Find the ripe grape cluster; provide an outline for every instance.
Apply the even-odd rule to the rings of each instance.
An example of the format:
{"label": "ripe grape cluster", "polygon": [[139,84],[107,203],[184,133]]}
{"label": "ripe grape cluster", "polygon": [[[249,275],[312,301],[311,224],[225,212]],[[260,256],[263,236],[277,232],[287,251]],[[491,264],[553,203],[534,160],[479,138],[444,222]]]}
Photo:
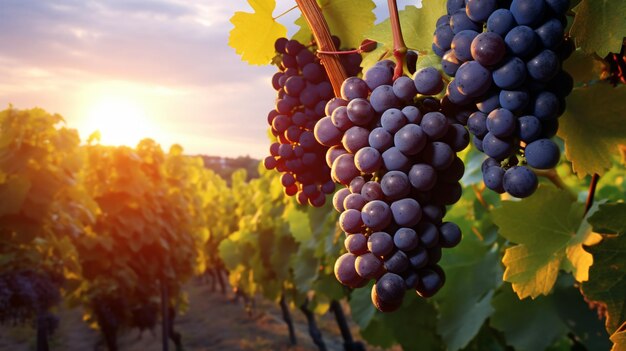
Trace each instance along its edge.
{"label": "ripe grape cluster", "polygon": [[565,98],[572,90],[573,78],[561,68],[561,64],[574,50],[573,42],[568,38],[564,38],[564,29],[567,24],[566,13],[569,7],[569,0],[447,0],[447,14],[438,19],[432,47],[435,53],[442,58],[442,71],[455,78],[449,84],[443,101],[444,109],[461,110],[468,118],[466,122],[476,148],[488,156],[482,166],[484,185],[499,193],[506,192],[513,196],[523,198],[531,195],[538,186],[537,175],[525,165],[520,165],[516,154],[523,155],[523,162],[534,169],[550,169],[558,164],[560,157],[559,147],[550,139],[556,134],[558,127],[558,117],[565,111]]}
{"label": "ripe grape cluster", "polygon": [[315,138],[327,148],[326,161],[334,181],[346,186],[335,193],[332,204],[340,214],[339,224],[346,234],[345,247],[349,251],[338,258],[334,267],[336,278],[344,285],[354,288],[363,287],[372,279],[377,280],[372,289],[372,302],[380,311],[391,311],[400,307],[406,290],[416,290],[421,297],[430,297],[441,288],[445,280],[444,271],[437,265],[442,255],[442,249],[456,246],[461,241],[461,231],[456,224],[442,221],[447,206],[459,201],[462,190],[459,181],[464,172],[464,163],[455,155],[469,144],[469,134],[463,126],[439,112],[439,101],[429,96],[443,91],[442,75],[435,68],[425,68],[415,73],[414,78],[403,76],[393,80],[394,63],[384,59],[364,73],[363,79],[353,76],[344,81],[341,88],[341,97],[330,100],[326,106],[327,115],[318,121],[314,130]]}
{"label": "ripe grape cluster", "polygon": [[7,272],[0,275],[0,324],[8,323],[21,324],[32,321],[36,318],[44,319],[49,326],[47,330],[51,333],[58,323],[58,319],[47,312],[49,308],[59,303],[61,298],[59,290],[60,278],[45,273],[41,273],[30,270],[21,270],[17,271]]}
{"label": "ripe grape cluster", "polygon": [[[279,37],[274,44],[280,63],[278,64],[279,70],[272,78],[272,84],[277,93],[276,108],[269,112],[268,121],[272,134],[277,140],[269,146],[270,155],[264,159],[264,166],[268,169],[275,169],[282,173],[281,182],[287,195],[296,197],[300,204],[309,204],[319,207],[325,203],[325,195],[333,193],[335,186],[330,176],[330,168],[326,165],[325,158],[326,149],[316,141],[313,132],[316,122],[325,115],[325,107],[327,102],[335,96],[326,72],[319,59],[313,52],[298,41]],[[358,53],[350,55],[341,55],[349,74],[359,74],[361,57]],[[336,48],[340,44],[338,38],[334,37]]]}

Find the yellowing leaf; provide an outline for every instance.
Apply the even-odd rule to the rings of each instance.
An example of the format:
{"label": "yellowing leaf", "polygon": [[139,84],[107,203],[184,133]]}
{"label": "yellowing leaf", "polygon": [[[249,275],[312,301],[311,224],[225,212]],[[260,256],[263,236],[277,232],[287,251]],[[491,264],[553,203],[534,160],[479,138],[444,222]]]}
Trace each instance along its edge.
{"label": "yellowing leaf", "polygon": [[622,85],[615,88],[608,84],[598,83],[587,87],[574,89],[567,99],[567,109],[564,115],[559,119],[560,125],[558,134],[565,142],[566,157],[572,162],[572,168],[577,174],[579,178],[595,173],[602,175],[612,166],[612,155],[619,152],[618,144],[626,144],[626,87]]}
{"label": "yellowing leaf", "polygon": [[503,202],[501,207],[493,211],[493,220],[502,236],[518,245],[506,249],[502,262],[505,266],[504,280],[512,283],[514,290],[521,299],[528,297],[535,298],[540,295],[547,295],[555,284],[559,269],[563,268],[568,271],[572,271],[577,279],[583,280],[587,278],[587,272],[593,260],[582,248],[582,244],[591,234],[589,227],[583,219],[583,204],[574,201],[568,192],[549,187],[540,187],[534,195],[521,201],[512,202],[508,201]]}
{"label": "yellowing leaf", "polygon": [[[370,0],[319,0],[319,4],[325,19],[329,27],[331,34],[339,37],[341,41],[341,48],[358,48],[364,38],[363,34],[369,30],[374,25],[375,17],[373,10],[375,6],[374,2]],[[305,19],[302,15],[294,23],[301,28],[292,38],[304,43],[310,41],[312,33]]]}
{"label": "yellowing leaf", "polygon": [[599,56],[604,57],[610,52],[619,52],[622,44],[623,38],[626,37],[626,2],[622,1],[610,1],[582,0],[579,5],[573,9],[576,14],[571,28],[570,33],[576,40],[577,46],[587,53],[592,53],[596,52]]}
{"label": "yellowing leaf", "polygon": [[254,11],[253,13],[238,11],[231,17],[230,22],[235,26],[230,32],[229,41],[229,45],[234,48],[237,54],[241,55],[243,61],[256,65],[262,65],[269,64],[275,54],[274,47],[274,43],[277,38],[286,36],[287,32],[286,27],[275,21],[272,15],[276,5],[275,0],[248,0]]}

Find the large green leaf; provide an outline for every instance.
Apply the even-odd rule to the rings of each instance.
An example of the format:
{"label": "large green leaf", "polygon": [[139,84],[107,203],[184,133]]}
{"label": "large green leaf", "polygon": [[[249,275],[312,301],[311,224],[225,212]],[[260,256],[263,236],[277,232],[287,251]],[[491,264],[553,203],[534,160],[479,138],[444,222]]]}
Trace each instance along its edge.
{"label": "large green leaf", "polygon": [[288,34],[286,27],[275,21],[272,15],[276,5],[275,0],[248,0],[254,12],[252,13],[238,11],[231,17],[230,22],[235,26],[230,32],[228,44],[235,49],[236,53],[242,56],[242,60],[251,64],[260,65],[269,64],[273,57],[275,56],[274,45],[275,40]]}
{"label": "large green leaf", "polygon": [[626,35],[626,2],[622,1],[612,1],[582,0],[579,5],[573,9],[576,14],[574,21],[570,30],[570,34],[576,39],[577,46],[587,53],[596,53],[602,57],[606,56],[610,52],[619,52],[624,38]]}
{"label": "large green leaf", "polygon": [[[607,235],[600,244],[586,248],[594,257],[595,262],[589,273],[589,281],[583,284],[582,290],[587,299],[599,302],[606,307],[606,328],[609,333],[623,332],[626,325],[626,204],[622,203],[601,205],[598,212],[588,220],[593,225],[594,230],[618,235]],[[623,335],[615,336],[615,339],[619,339],[623,346]]]}
{"label": "large green leaf", "polygon": [[[399,11],[400,23],[405,44],[410,49],[417,50],[423,52],[430,51],[432,44],[432,34],[434,30],[437,19],[446,13],[446,2],[437,0],[423,0],[421,9],[414,6],[407,6],[404,10]],[[373,62],[367,58],[373,55],[377,57],[384,51],[392,52],[393,48],[393,37],[389,17],[387,19],[371,28],[364,37],[377,41],[379,46],[377,50],[368,54],[364,59],[363,67],[366,68],[371,64],[366,65],[365,62]]]}
{"label": "large green leaf", "polygon": [[560,268],[571,269],[579,281],[586,280],[588,267],[593,261],[592,257],[582,249],[582,244],[591,234],[588,226],[580,226],[583,215],[583,205],[574,201],[567,191],[541,186],[534,195],[521,201],[511,201],[503,202],[501,207],[493,211],[493,221],[499,228],[499,233],[511,242],[519,244],[507,249],[502,260],[505,266],[504,280],[512,283],[514,290],[521,299],[529,296],[535,298],[542,294],[547,295],[554,285]]}
{"label": "large green leaf", "polygon": [[567,328],[560,318],[555,308],[552,296],[546,297],[540,297],[534,300],[519,300],[508,286],[503,286],[502,290],[493,298],[493,305],[495,311],[490,320],[490,325],[494,328],[503,332],[506,338],[506,343],[512,346],[518,351],[531,351],[544,350],[549,346],[560,336],[567,332]]}
{"label": "large green leaf", "polygon": [[459,246],[444,255],[441,264],[446,273],[446,283],[442,289],[435,297],[440,306],[439,310],[438,331],[444,339],[449,350],[458,350],[464,347],[476,336],[484,322],[494,311],[491,302],[495,288],[500,284],[502,276],[497,249],[486,246],[471,234],[467,234]]}
{"label": "large green leaf", "polygon": [[585,175],[597,173],[601,175],[612,166],[612,154],[618,154],[618,144],[626,144],[626,124],[622,117],[626,115],[626,88],[623,84],[615,88],[607,83],[599,83],[594,85],[574,89],[567,99],[567,109],[564,115],[559,119],[560,125],[558,134],[565,142],[565,150],[567,158],[572,162],[572,167],[581,179]]}
{"label": "large green leaf", "polygon": [[[358,48],[364,38],[363,33],[365,33],[374,25],[375,17],[373,10],[376,6],[372,0],[361,0],[357,2],[350,0],[317,0],[320,6],[325,19],[329,27],[331,34],[339,37],[341,41],[341,48]],[[312,33],[303,15],[294,22],[301,29],[292,37],[304,43],[310,41]]]}

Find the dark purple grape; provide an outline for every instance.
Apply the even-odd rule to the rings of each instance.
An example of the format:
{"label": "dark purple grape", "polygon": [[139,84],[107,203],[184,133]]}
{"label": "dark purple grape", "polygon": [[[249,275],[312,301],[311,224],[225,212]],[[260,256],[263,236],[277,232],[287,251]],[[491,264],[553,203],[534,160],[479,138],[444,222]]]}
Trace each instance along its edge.
{"label": "dark purple grape", "polygon": [[549,169],[554,167],[558,164],[560,157],[560,151],[557,145],[551,139],[538,139],[528,144],[525,149],[525,156],[529,166],[539,169]]}
{"label": "dark purple grape", "polygon": [[387,255],[393,251],[394,247],[394,243],[392,237],[388,233],[384,232],[373,232],[367,240],[367,247],[370,252],[378,257],[382,257]]}
{"label": "dark purple grape", "polygon": [[514,166],[506,171],[503,180],[503,186],[505,191],[514,197],[523,198],[530,196],[536,189],[538,185],[538,179],[534,172],[523,166]]}
{"label": "dark purple grape", "polygon": [[408,228],[401,228],[396,231],[393,237],[393,241],[395,246],[399,249],[405,252],[409,252],[417,247],[419,243],[419,238],[415,230]]}

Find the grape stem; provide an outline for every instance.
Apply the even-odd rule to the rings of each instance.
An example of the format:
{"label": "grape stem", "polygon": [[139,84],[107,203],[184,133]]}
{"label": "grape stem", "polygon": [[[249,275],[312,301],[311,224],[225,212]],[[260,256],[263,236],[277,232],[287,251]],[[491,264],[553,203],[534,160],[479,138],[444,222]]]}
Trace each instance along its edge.
{"label": "grape stem", "polygon": [[594,173],[592,177],[586,201],[584,215],[586,215],[592,206],[594,201],[594,197],[598,181],[599,181],[600,176],[596,173]]}
{"label": "grape stem", "polygon": [[388,0],[388,5],[390,16],[390,21],[392,30],[393,38],[393,55],[396,60],[396,66],[394,72],[393,81],[401,76],[402,76],[405,56],[406,56],[407,48],[403,39],[399,17],[398,13],[396,0]]}
{"label": "grape stem", "polygon": [[555,169],[544,170],[540,170],[536,169],[534,170],[537,176],[540,176],[545,178],[552,182],[557,188],[564,190],[569,190],[568,186],[564,183],[562,179],[558,174]]}
{"label": "grape stem", "polygon": [[[333,52],[337,51],[332,40],[328,25],[322,13],[320,8],[315,0],[295,0],[307,22],[312,32],[319,49],[323,51]],[[345,70],[341,64],[339,57],[335,54],[323,55],[319,58],[327,73],[334,92],[337,97],[341,97],[341,86],[343,82],[347,77]]]}
{"label": "grape stem", "polygon": [[340,55],[345,54],[343,55],[352,54],[360,54],[363,52],[367,51],[370,46],[378,44],[376,43],[378,42],[368,39],[366,39],[359,47],[358,49],[351,50],[327,51],[317,50],[318,55],[319,54]]}

